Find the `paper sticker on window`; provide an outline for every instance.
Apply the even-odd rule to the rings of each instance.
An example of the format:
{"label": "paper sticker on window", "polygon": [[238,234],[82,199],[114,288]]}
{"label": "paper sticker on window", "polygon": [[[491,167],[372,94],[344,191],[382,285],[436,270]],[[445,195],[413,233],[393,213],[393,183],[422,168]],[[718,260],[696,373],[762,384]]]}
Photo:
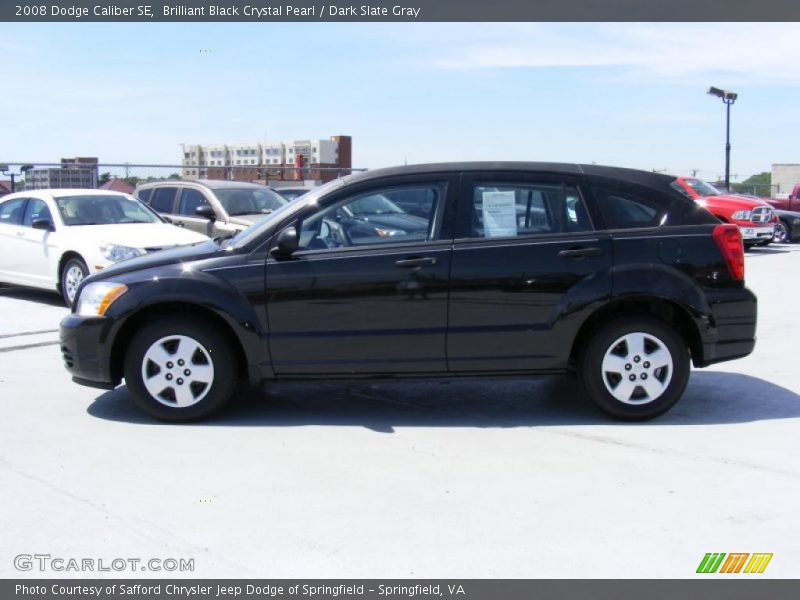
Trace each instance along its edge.
{"label": "paper sticker on window", "polygon": [[512,237],[517,235],[516,204],[514,191],[507,191],[502,192],[494,191],[482,193],[482,212],[484,232],[484,237]]}

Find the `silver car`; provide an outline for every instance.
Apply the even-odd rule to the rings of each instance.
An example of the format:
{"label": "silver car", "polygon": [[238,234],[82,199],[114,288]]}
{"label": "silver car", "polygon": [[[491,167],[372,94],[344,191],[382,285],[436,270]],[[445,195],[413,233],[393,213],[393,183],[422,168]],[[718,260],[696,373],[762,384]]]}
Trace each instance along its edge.
{"label": "silver car", "polygon": [[136,189],[135,195],[153,209],[176,225],[213,237],[234,235],[285,204],[289,201],[268,187],[254,183],[217,180],[164,180],[141,184]]}

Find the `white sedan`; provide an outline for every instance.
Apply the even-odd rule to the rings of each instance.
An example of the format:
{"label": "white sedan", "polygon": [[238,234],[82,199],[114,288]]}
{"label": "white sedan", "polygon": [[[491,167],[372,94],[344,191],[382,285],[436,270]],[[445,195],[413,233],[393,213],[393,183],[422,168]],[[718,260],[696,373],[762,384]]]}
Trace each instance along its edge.
{"label": "white sedan", "polygon": [[0,197],[0,282],[57,290],[62,294],[68,305],[72,305],[79,285],[88,274],[96,272],[116,262],[166,248],[206,241],[207,237],[199,233],[185,230],[168,223],[133,196],[104,190],[51,189],[21,192]]}

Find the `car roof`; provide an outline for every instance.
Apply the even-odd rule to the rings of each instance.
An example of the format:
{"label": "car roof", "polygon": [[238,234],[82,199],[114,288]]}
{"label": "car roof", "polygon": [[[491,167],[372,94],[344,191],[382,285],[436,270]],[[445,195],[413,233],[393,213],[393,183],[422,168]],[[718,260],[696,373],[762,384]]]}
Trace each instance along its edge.
{"label": "car roof", "polygon": [[249,188],[262,189],[268,186],[249,182],[237,181],[202,179],[193,179],[189,180],[183,179],[166,179],[162,180],[154,181],[138,184],[137,189],[171,184],[194,185],[203,186],[210,189],[234,189]]}
{"label": "car roof", "polygon": [[20,198],[52,197],[54,198],[68,196],[117,196],[130,197],[130,194],[115,191],[99,189],[63,188],[49,188],[47,189],[39,189],[16,192],[2,197],[1,200]]}
{"label": "car roof", "polygon": [[623,180],[644,185],[657,186],[668,184],[675,180],[674,176],[634,169],[590,164],[544,162],[500,161],[498,162],[460,162],[408,165],[372,170],[351,175],[347,179],[348,184],[385,176],[447,172],[492,171],[525,172],[529,171],[566,175],[586,175]]}

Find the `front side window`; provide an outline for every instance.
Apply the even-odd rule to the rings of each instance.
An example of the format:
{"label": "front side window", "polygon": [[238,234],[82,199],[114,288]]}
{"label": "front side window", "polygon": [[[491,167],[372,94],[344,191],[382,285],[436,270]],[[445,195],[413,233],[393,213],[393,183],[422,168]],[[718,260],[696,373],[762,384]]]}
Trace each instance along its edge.
{"label": "front side window", "polygon": [[472,212],[471,237],[485,238],[506,237],[588,231],[593,228],[582,199],[576,188],[556,183],[530,183],[482,182],[474,186]]}
{"label": "front side window", "polygon": [[56,197],[56,203],[58,210],[65,225],[70,226],[145,223],[156,223],[161,222],[159,218],[149,210],[138,200],[132,197],[119,195],[77,195]]}
{"label": "front side window", "polygon": [[23,213],[25,206],[26,198],[17,198],[19,199],[10,200],[0,204],[0,224],[4,224],[19,225],[22,221]]}
{"label": "front side window", "polygon": [[208,202],[202,193],[193,189],[184,188],[181,194],[178,213],[179,215],[197,217],[196,209],[201,206],[208,204]]}
{"label": "front side window", "polygon": [[53,220],[49,209],[44,201],[39,199],[31,199],[28,203],[23,220],[22,226],[31,227],[34,221],[41,220],[47,220],[53,223]]}
{"label": "front side window", "polygon": [[442,183],[391,187],[351,196],[332,205],[305,219],[300,227],[299,249],[318,250],[333,248],[429,241],[435,239],[436,217],[443,203],[446,186]]}
{"label": "front side window", "polygon": [[612,189],[600,186],[593,186],[592,191],[604,224],[607,229],[647,228],[656,227],[662,224],[667,216],[662,204],[639,194],[625,190]]}

